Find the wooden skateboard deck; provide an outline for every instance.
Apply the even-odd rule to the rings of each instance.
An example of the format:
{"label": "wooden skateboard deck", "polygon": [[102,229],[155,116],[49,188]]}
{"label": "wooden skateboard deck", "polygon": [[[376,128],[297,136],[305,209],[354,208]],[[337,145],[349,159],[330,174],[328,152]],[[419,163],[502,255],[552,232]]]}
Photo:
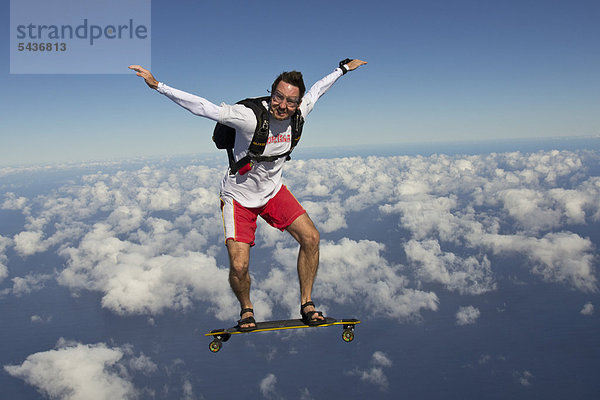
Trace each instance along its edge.
{"label": "wooden skateboard deck", "polygon": [[251,333],[282,330],[289,329],[326,327],[336,325],[342,325],[343,330],[342,339],[346,342],[351,342],[354,338],[354,332],[355,326],[361,322],[356,319],[346,319],[338,320],[333,318],[327,317],[324,323],[319,325],[307,325],[300,319],[270,321],[256,322],[256,329],[249,331],[241,331],[237,326],[226,329],[217,329],[205,334],[205,336],[211,336],[215,339],[209,344],[210,351],[216,353],[221,349],[222,343],[228,341],[231,335],[246,333]]}

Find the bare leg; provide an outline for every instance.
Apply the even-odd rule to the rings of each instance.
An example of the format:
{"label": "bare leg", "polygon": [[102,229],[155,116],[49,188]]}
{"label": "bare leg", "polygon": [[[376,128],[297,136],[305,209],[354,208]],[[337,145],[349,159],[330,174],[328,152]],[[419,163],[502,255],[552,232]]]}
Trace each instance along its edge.
{"label": "bare leg", "polygon": [[[319,263],[319,249],[320,235],[309,216],[305,213],[296,219],[291,225],[287,227],[287,231],[297,240],[300,246],[297,263],[297,267],[300,287],[301,300],[301,304],[311,301],[312,289],[317,272]],[[315,311],[314,306],[308,306],[303,310],[306,312]],[[325,319],[321,316],[313,315],[313,319]]]}
{"label": "bare leg", "polygon": [[[249,267],[250,245],[246,243],[239,242],[229,239],[226,243],[230,261],[229,282],[234,293],[240,303],[241,309],[249,308],[253,308],[250,298],[250,291],[251,279],[249,273]],[[241,315],[242,319],[253,316],[253,313],[248,312]],[[255,324],[242,324],[242,328],[249,327],[253,327]]]}

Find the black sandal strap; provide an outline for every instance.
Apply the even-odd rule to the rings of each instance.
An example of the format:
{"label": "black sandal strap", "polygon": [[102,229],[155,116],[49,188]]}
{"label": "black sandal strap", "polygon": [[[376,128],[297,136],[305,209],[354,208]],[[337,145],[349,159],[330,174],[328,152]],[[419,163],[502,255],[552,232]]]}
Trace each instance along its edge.
{"label": "black sandal strap", "polygon": [[[307,325],[311,326],[315,326],[319,325],[324,324],[326,323],[326,319],[321,311],[311,311],[305,312],[301,310],[302,321]],[[313,318],[315,315],[323,318],[324,319],[314,318]]]}
{"label": "black sandal strap", "polygon": [[[302,320],[307,324],[317,324],[324,323],[324,317],[322,312],[314,310],[306,312],[304,310],[306,307],[311,306],[315,307],[314,303],[311,301],[309,301],[301,305],[300,314],[301,312]],[[320,317],[323,317],[323,319],[316,318],[312,318],[316,315]]]}
{"label": "black sandal strap", "polygon": [[240,313],[240,317],[245,313],[246,313],[250,312],[254,314],[254,312],[252,308],[246,308],[242,309]]}
{"label": "black sandal strap", "polygon": [[[242,332],[249,332],[254,330],[257,329],[256,320],[252,317],[248,317],[238,321],[238,322],[237,328]],[[254,324],[254,326],[246,327],[242,327],[242,325],[248,325],[250,324]]]}
{"label": "black sandal strap", "polygon": [[[315,314],[322,317],[323,315],[324,314],[320,311],[310,311],[303,314],[303,316],[308,320],[312,320],[314,319],[312,318]],[[314,320],[318,320],[316,319],[315,319]]]}
{"label": "black sandal strap", "polygon": [[247,317],[238,321],[238,325],[248,324],[253,323],[255,324],[256,322],[254,318],[255,317]]}

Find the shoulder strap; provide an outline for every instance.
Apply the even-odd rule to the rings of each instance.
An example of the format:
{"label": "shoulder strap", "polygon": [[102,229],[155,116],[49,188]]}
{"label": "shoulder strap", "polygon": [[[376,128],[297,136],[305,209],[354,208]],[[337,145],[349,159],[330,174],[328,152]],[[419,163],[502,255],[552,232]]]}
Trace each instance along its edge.
{"label": "shoulder strap", "polygon": [[292,133],[292,137],[290,153],[292,151],[299,141],[301,137],[302,132],[304,123],[304,119],[301,113],[299,107],[296,112],[292,117],[291,121]]}
{"label": "shoulder strap", "polygon": [[250,98],[242,100],[238,103],[250,108],[256,115],[257,123],[253,137],[249,147],[249,153],[256,155],[262,155],[265,149],[268,138],[269,130],[269,114],[261,102],[268,101],[270,97],[260,97],[258,98]]}

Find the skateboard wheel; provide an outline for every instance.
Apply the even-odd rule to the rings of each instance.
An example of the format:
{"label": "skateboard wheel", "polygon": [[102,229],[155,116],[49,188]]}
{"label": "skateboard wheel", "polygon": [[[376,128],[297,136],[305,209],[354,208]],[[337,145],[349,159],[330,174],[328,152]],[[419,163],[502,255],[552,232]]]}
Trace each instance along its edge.
{"label": "skateboard wheel", "polygon": [[342,337],[345,342],[349,342],[353,341],[354,337],[354,332],[350,329],[345,329],[343,332]]}
{"label": "skateboard wheel", "polygon": [[218,352],[221,348],[222,347],[222,343],[220,340],[216,340],[211,341],[209,345],[209,347],[210,351],[214,353]]}

